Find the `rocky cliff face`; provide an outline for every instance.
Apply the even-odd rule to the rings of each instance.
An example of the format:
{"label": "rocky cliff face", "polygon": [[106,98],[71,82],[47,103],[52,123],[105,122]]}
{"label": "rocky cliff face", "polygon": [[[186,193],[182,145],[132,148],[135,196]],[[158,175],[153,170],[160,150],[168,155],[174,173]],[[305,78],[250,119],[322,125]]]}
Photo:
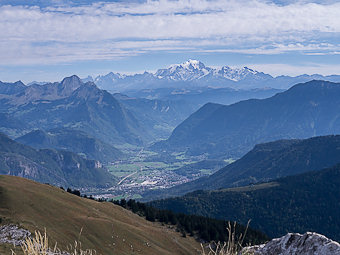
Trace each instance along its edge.
{"label": "rocky cliff face", "polygon": [[267,243],[262,245],[247,247],[242,250],[242,254],[267,255],[307,255],[333,255],[340,254],[340,244],[322,235],[316,233],[308,232],[302,235],[297,233],[290,233],[280,238],[274,239]]}

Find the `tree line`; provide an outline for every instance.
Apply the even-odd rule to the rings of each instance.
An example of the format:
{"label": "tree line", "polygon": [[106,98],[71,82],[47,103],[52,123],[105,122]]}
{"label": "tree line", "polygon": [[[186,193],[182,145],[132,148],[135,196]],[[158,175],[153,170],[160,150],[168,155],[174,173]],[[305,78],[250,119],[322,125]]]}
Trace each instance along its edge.
{"label": "tree line", "polygon": [[[182,213],[176,213],[170,210],[167,210],[155,208],[147,204],[131,199],[127,200],[123,199],[119,200],[108,200],[101,198],[97,199],[92,196],[82,195],[80,191],[75,189],[67,188],[66,192],[85,198],[95,200],[99,202],[110,202],[129,210],[151,222],[159,222],[163,224],[173,226],[177,231],[181,233],[182,237],[186,237],[188,235],[192,236],[206,242],[218,241],[223,242],[228,241],[229,232],[228,231],[229,222],[224,220],[215,219],[197,215],[189,215]],[[244,226],[239,224],[230,224],[231,228],[231,232],[235,233],[235,238],[238,238],[246,232],[244,240],[245,244],[260,244],[270,239],[267,236],[261,232]],[[60,188],[64,190],[61,186]]]}
{"label": "tree line", "polygon": [[[120,200],[111,201],[113,203],[131,211],[143,217],[147,220],[152,222],[156,221],[167,225],[171,225],[175,226],[177,231],[181,233],[184,238],[188,235],[197,237],[203,241],[211,242],[212,241],[219,242],[217,241],[223,242],[227,241],[229,233],[228,231],[229,221],[221,220],[195,215],[189,215],[182,213],[175,213],[170,210],[166,210],[155,208],[146,204],[131,199],[129,200],[122,199]],[[260,244],[270,239],[267,236],[259,231],[251,229],[239,224],[230,224],[232,233],[235,233],[235,237],[238,238],[246,232],[244,242],[248,244]]]}

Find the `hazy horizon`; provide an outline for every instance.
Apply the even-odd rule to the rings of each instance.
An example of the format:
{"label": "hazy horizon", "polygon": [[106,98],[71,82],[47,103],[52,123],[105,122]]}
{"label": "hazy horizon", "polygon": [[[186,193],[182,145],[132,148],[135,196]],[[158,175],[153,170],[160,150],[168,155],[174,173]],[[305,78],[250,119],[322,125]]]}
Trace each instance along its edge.
{"label": "hazy horizon", "polygon": [[203,0],[172,1],[168,0],[154,1],[106,1],[86,0],[74,2],[66,1],[32,1],[28,3],[20,0],[0,1],[0,80],[5,81],[22,80],[27,83],[33,81],[57,81],[67,76],[75,74],[81,77],[101,75],[111,72],[128,73],[138,73],[157,69],[184,62],[188,59],[197,59],[209,66],[245,66],[274,76],[281,75],[320,74],[325,75],[340,74],[340,35],[340,4],[336,1],[283,1],[248,0],[238,1],[217,0],[213,1]]}

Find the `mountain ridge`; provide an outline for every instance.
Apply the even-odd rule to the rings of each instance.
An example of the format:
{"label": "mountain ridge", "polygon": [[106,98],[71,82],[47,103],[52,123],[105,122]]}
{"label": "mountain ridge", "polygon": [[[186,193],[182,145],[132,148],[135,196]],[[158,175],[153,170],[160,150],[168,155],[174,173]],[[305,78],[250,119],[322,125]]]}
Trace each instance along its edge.
{"label": "mountain ridge", "polygon": [[291,77],[292,76],[283,75],[274,77],[268,74],[245,67],[232,67],[228,66],[214,67],[209,67],[198,60],[190,59],[184,63],[171,65],[167,68],[159,69],[154,72],[146,72],[139,74],[135,74],[129,75],[111,72],[106,75],[99,75],[94,78],[85,78],[86,82],[90,80],[94,82],[100,87],[112,92],[125,92],[135,90],[162,88],[195,88],[211,86],[217,88],[251,89],[258,88],[264,88],[268,87],[278,89],[286,89],[295,84],[309,81],[315,79],[321,79],[336,82],[340,82],[340,75],[331,75],[325,76],[317,74],[309,75],[305,74]]}
{"label": "mountain ridge", "polygon": [[[128,143],[140,145],[150,139],[150,135],[140,124],[130,111],[124,108],[111,94],[104,90],[101,90],[92,82],[83,83],[78,76],[65,77],[61,82],[27,86],[24,90],[14,94],[9,95],[5,94],[0,94],[0,111],[10,115],[14,123],[18,118],[26,127],[26,132],[22,131],[21,135],[35,129],[40,129],[47,130],[57,128],[71,128],[85,132],[90,135],[112,144],[121,144]],[[9,134],[13,133],[17,136],[15,128],[10,129],[0,129]],[[19,125],[16,129],[22,129]],[[1,123],[1,127],[6,125]]]}
{"label": "mountain ridge", "polygon": [[212,157],[218,157],[237,158],[243,155],[256,144],[282,139],[303,138],[340,133],[340,117],[339,112],[340,108],[340,83],[314,80],[306,83],[297,84],[288,90],[265,99],[250,99],[229,105],[207,104],[194,113],[174,129],[171,135],[167,140],[156,143],[151,148],[162,151],[186,151],[190,154],[197,155],[207,153]]}
{"label": "mountain ridge", "polygon": [[61,128],[44,131],[45,130],[34,130],[14,140],[20,143],[33,147],[37,149],[49,149],[68,150],[73,152],[84,156],[89,159],[98,160],[104,163],[111,162],[118,159],[122,159],[124,156],[122,152],[116,148],[95,138],[88,135],[84,132],[78,130],[74,130],[67,128]]}
{"label": "mountain ridge", "polygon": [[327,236],[335,240],[340,240],[340,227],[339,223],[336,219],[340,211],[338,200],[339,195],[340,165],[338,164],[333,167],[278,179],[271,182],[242,187],[209,191],[197,191],[189,193],[182,197],[171,198],[151,202],[151,205],[160,208],[188,214],[193,213],[204,216],[222,219],[229,219],[245,224],[250,218],[253,227],[263,232],[271,237],[279,237],[290,232],[304,233],[308,231],[316,232]]}
{"label": "mountain ridge", "polygon": [[215,172],[214,174],[164,190],[149,191],[144,194],[145,198],[149,200],[162,198],[168,196],[177,196],[197,190],[212,190],[226,188],[236,187],[270,181],[282,177],[294,175],[315,170],[320,170],[327,167],[330,167],[340,162],[340,135],[330,135],[303,139],[281,140],[257,145],[241,158]]}
{"label": "mountain ridge", "polygon": [[71,152],[52,149],[44,149],[38,150],[10,139],[9,137],[0,133],[0,173],[4,174],[24,177],[45,183],[50,183],[59,186],[65,186],[81,188],[96,187],[109,187],[116,184],[117,181],[115,177],[108,172],[99,161],[92,160],[88,160],[76,154]]}

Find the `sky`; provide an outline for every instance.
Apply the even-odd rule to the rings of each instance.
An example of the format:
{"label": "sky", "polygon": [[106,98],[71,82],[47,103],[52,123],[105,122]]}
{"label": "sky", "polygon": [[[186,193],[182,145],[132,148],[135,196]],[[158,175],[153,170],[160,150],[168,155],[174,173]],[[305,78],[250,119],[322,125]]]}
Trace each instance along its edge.
{"label": "sky", "polygon": [[172,64],[181,63],[189,59],[198,59],[208,66],[225,66],[240,67],[245,66],[274,75],[325,74],[340,74],[340,1],[328,0],[324,1],[264,0],[193,0],[111,1],[82,0],[78,1],[53,0],[0,0],[0,81],[58,81],[67,76],[75,74],[81,77],[103,75],[109,72],[138,73],[165,68]]}

